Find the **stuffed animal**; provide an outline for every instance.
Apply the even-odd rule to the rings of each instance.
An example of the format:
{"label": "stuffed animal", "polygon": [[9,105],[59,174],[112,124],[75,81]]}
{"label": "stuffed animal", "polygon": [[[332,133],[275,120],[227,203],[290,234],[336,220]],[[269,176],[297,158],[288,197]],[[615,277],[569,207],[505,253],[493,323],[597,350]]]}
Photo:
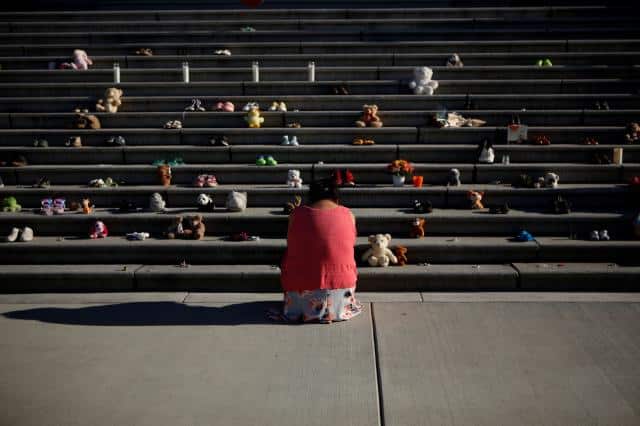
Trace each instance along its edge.
{"label": "stuffed animal", "polygon": [[636,122],[631,122],[626,126],[626,130],[625,139],[627,143],[637,143],[640,139],[640,124]]}
{"label": "stuffed animal", "polygon": [[409,88],[413,90],[414,94],[421,95],[433,95],[435,91],[439,85],[437,81],[433,80],[432,81],[433,71],[430,67],[415,67],[414,70],[414,75],[413,79],[409,84]]}
{"label": "stuffed animal", "polygon": [[[485,125],[486,121],[480,119],[472,118],[467,118],[455,112],[447,113],[447,118],[443,121],[444,127],[452,127],[456,128],[463,127],[481,127]],[[433,118],[430,118],[430,121],[433,121]]]}
{"label": "stuffed animal", "polygon": [[176,216],[173,223],[169,227],[165,235],[169,239],[182,238],[184,234],[183,221],[183,216]]}
{"label": "stuffed animal", "polygon": [[303,183],[302,179],[300,175],[300,170],[293,170],[293,169],[288,171],[287,184],[290,187],[297,188],[301,188]]}
{"label": "stuffed animal", "polygon": [[493,149],[492,144],[489,139],[485,138],[480,143],[478,146],[478,162],[483,163],[490,164],[494,163],[495,158],[495,154]]}
{"label": "stuffed animal", "polygon": [[449,170],[448,185],[453,186],[460,186],[461,184],[460,177],[460,173],[459,169],[455,168],[453,168]]}
{"label": "stuffed animal", "polygon": [[100,129],[101,125],[100,120],[95,115],[89,114],[87,110],[76,109],[74,118],[72,124],[72,128],[77,129]]}
{"label": "stuffed animal", "polygon": [[89,214],[93,213],[94,209],[94,207],[91,203],[90,199],[86,198],[83,198],[82,203],[82,210],[84,214]]}
{"label": "stuffed animal", "polygon": [[409,234],[410,238],[421,238],[425,236],[424,226],[425,224],[425,219],[423,218],[415,218],[411,223],[411,227],[410,232]]}
{"label": "stuffed animal", "polygon": [[408,259],[406,255],[407,252],[407,248],[402,246],[396,246],[394,249],[394,253],[397,258],[397,265],[400,266],[404,266],[408,263]]}
{"label": "stuffed animal", "polygon": [[2,211],[5,212],[17,212],[21,211],[21,205],[17,204],[17,201],[15,197],[11,196],[3,199],[2,207]]}
{"label": "stuffed animal", "polygon": [[214,199],[210,196],[206,194],[202,193],[198,195],[197,200],[198,209],[201,211],[207,211],[209,212],[214,211],[215,207]]}
{"label": "stuffed animal", "polygon": [[104,238],[108,236],[108,229],[105,224],[101,221],[96,221],[93,225],[91,230],[89,236],[92,239]]}
{"label": "stuffed animal", "polygon": [[263,122],[264,122],[264,118],[259,114],[261,114],[259,108],[253,104],[250,108],[245,117],[245,120],[250,128],[260,128]]}
{"label": "stuffed animal", "polygon": [[189,239],[199,240],[203,238],[205,234],[205,226],[202,215],[194,215],[196,216],[187,217],[186,226],[183,226],[183,232],[184,238]]}
{"label": "stuffed animal", "polygon": [[104,99],[99,99],[96,105],[96,110],[100,112],[104,112],[115,113],[117,112],[122,103],[121,98],[123,95],[123,90],[116,88],[109,88],[105,90]]}
{"label": "stuffed animal", "polygon": [[294,210],[301,205],[301,201],[302,201],[301,197],[297,194],[292,201],[286,203],[283,210],[285,214],[286,214],[290,215],[293,211]]}
{"label": "stuffed animal", "polygon": [[357,127],[371,127],[378,128],[383,127],[383,123],[377,114],[378,110],[378,106],[374,104],[375,105],[369,105],[365,104],[363,107],[363,112],[360,120],[356,121],[355,123]]}
{"label": "stuffed animal", "polygon": [[167,164],[162,164],[157,167],[157,173],[159,180],[161,184],[162,185],[166,187],[171,185],[171,177],[172,179],[171,167]]}
{"label": "stuffed animal", "polygon": [[163,199],[161,194],[157,193],[153,193],[150,198],[150,202],[149,207],[151,211],[156,212],[164,212],[166,209],[166,203]]}
{"label": "stuffed animal", "polygon": [[544,181],[544,186],[548,188],[557,188],[559,180],[559,176],[558,175],[554,173],[549,172],[545,174]]}
{"label": "stuffed animal", "polygon": [[433,211],[433,207],[431,202],[427,200],[427,201],[423,202],[417,199],[412,201],[412,204],[413,212],[416,213],[420,214],[425,213],[430,213]]}
{"label": "stuffed animal", "polygon": [[86,52],[86,51],[79,49],[73,50],[73,62],[69,63],[64,63],[60,65],[60,68],[65,69],[85,70],[89,69],[89,65],[93,65],[93,62]]}
{"label": "stuffed animal", "polygon": [[445,62],[445,66],[450,67],[463,67],[464,65],[461,59],[457,53],[455,53],[449,57]]}
{"label": "stuffed animal", "polygon": [[136,55],[141,56],[149,56],[147,57],[153,56],[153,50],[150,48],[141,48],[135,51]]}
{"label": "stuffed animal", "polygon": [[370,266],[377,266],[386,267],[391,263],[396,264],[398,260],[391,250],[388,247],[389,243],[392,239],[390,234],[379,234],[375,235],[370,235],[368,239],[371,246],[362,256],[362,260],[368,262]]}
{"label": "stuffed animal", "polygon": [[471,209],[484,209],[484,204],[483,206],[482,201],[484,194],[484,192],[471,191],[468,191],[467,196],[471,203]]}

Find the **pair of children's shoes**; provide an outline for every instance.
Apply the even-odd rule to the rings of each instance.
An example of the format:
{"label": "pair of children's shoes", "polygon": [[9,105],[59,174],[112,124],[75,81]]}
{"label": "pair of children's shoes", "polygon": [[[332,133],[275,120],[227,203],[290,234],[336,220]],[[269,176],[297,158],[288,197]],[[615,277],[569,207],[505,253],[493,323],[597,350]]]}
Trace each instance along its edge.
{"label": "pair of children's shoes", "polygon": [[537,66],[540,67],[549,67],[553,66],[552,62],[549,58],[545,58],[543,59],[539,59],[536,63]]}
{"label": "pair of children's shoes", "polygon": [[150,234],[146,232],[134,232],[132,233],[127,233],[126,235],[126,239],[132,241],[143,241],[150,237]]}
{"label": "pair of children's shoes", "polygon": [[5,242],[13,242],[17,241],[24,242],[32,241],[34,238],[34,233],[32,229],[28,227],[24,227],[23,229],[13,228],[12,229],[9,235],[5,237]]}
{"label": "pair of children's shoes", "polygon": [[292,136],[292,137],[290,140],[288,135],[284,135],[282,139],[282,141],[281,145],[284,146],[299,146],[299,143],[296,135]]}
{"label": "pair of children's shoes", "polygon": [[590,240],[595,241],[608,241],[611,239],[609,235],[607,230],[600,230],[602,231],[592,230],[590,234]]}
{"label": "pair of children's shoes", "polygon": [[64,214],[66,206],[66,200],[62,198],[50,199],[52,198],[46,198],[41,200],[41,204],[40,213],[46,216],[51,216],[55,214],[58,215]]}
{"label": "pair of children's shoes", "polygon": [[197,187],[213,187],[218,186],[218,183],[216,178],[215,175],[208,175],[202,174],[197,177],[194,182],[194,186]]}
{"label": "pair of children's shoes", "polygon": [[218,101],[214,107],[214,111],[223,112],[234,112],[235,110],[235,106],[232,102],[228,101]]}
{"label": "pair of children's shoes", "polygon": [[267,165],[268,166],[274,166],[278,165],[277,161],[271,156],[259,156],[256,160],[256,165],[259,166],[263,166]]}
{"label": "pair of children's shoes", "polygon": [[199,99],[194,98],[192,101],[191,105],[185,108],[186,113],[187,112],[203,112],[207,110],[202,106],[202,101]]}
{"label": "pair of children's shoes", "polygon": [[285,103],[283,102],[274,101],[270,107],[269,106],[269,111],[274,111],[287,112],[287,107]]}
{"label": "pair of children's shoes", "polygon": [[231,144],[230,143],[229,139],[224,135],[223,136],[215,137],[211,138],[209,142],[210,142],[210,145],[215,146],[223,147],[227,147]]}
{"label": "pair of children's shoes", "polygon": [[371,139],[357,138],[356,138],[352,141],[352,145],[374,145],[375,143],[375,141]]}
{"label": "pair of children's shoes", "polygon": [[331,176],[333,181],[336,186],[356,186],[354,176],[350,170],[346,169],[342,171],[338,169],[334,170]]}
{"label": "pair of children's shoes", "polygon": [[33,146],[36,147],[47,148],[49,145],[47,140],[45,139],[41,139],[36,138],[34,141]]}
{"label": "pair of children's shoes", "polygon": [[218,49],[220,50],[215,50],[214,53],[215,55],[224,56],[231,56],[232,54],[230,50],[228,49]]}
{"label": "pair of children's shoes", "polygon": [[165,123],[164,126],[165,129],[181,129],[182,127],[182,122],[179,120],[173,120]]}

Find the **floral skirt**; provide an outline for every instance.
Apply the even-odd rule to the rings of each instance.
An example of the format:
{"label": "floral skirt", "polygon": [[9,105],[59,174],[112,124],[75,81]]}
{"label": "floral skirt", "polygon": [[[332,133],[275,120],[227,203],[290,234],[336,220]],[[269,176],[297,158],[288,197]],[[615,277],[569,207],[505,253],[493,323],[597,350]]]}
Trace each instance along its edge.
{"label": "floral skirt", "polygon": [[316,321],[322,323],[330,323],[334,321],[342,321],[350,319],[356,316],[362,312],[362,306],[355,297],[355,287],[350,288],[338,289],[328,289],[308,290],[300,292],[296,291],[289,291],[284,294],[283,308],[281,312],[269,311],[267,314],[269,318],[275,321],[298,322],[311,322]]}

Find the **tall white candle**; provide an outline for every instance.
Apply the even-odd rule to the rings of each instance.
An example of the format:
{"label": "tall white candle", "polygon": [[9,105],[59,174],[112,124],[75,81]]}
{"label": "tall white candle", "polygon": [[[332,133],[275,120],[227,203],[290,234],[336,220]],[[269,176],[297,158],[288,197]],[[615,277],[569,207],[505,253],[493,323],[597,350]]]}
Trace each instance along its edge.
{"label": "tall white candle", "polygon": [[120,67],[118,62],[114,62],[113,67],[113,77],[114,83],[119,83],[121,82],[120,75]]}
{"label": "tall white candle", "polygon": [[308,81],[311,82],[315,82],[315,63],[312,61],[308,63]]}
{"label": "tall white candle", "polygon": [[259,64],[256,60],[252,65],[252,78],[253,82],[259,82]]}
{"label": "tall white candle", "polygon": [[623,163],[623,149],[622,147],[618,147],[613,149],[613,160],[614,164],[618,165],[622,165]]}
{"label": "tall white candle", "polygon": [[189,83],[190,81],[190,77],[189,66],[188,62],[183,62],[182,65],[182,72],[183,82],[185,83]]}

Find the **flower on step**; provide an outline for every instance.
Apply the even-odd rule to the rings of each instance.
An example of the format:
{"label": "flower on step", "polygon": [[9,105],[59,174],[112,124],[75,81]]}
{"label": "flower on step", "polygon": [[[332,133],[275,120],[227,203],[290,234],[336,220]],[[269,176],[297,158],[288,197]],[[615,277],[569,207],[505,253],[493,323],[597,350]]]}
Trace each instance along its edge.
{"label": "flower on step", "polygon": [[406,160],[398,159],[400,160],[395,160],[390,163],[387,167],[387,169],[392,175],[409,177],[413,175],[414,168],[410,162]]}

